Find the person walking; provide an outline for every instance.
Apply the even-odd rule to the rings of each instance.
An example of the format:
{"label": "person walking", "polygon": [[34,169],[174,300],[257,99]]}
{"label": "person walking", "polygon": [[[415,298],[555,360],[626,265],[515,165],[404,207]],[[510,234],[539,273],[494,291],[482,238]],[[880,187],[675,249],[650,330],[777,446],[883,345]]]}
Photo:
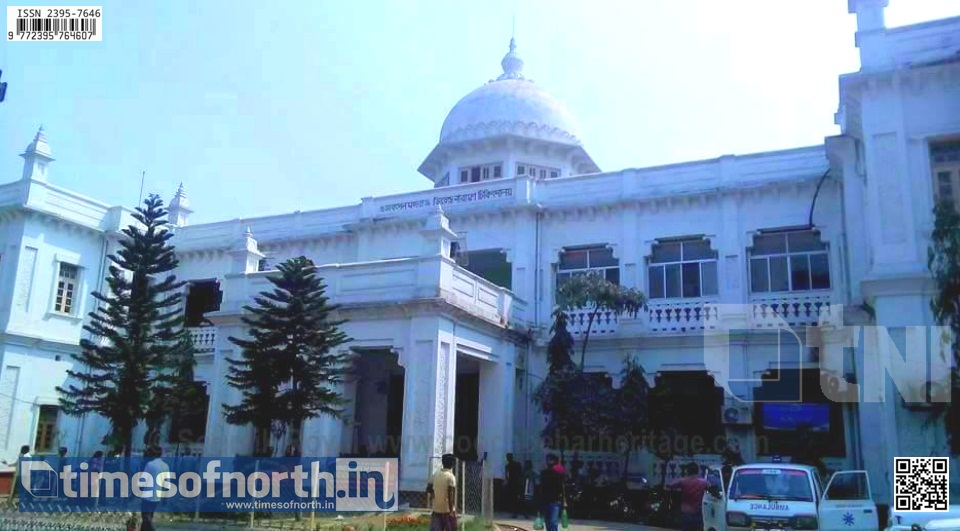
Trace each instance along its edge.
{"label": "person walking", "polygon": [[702,500],[705,492],[710,486],[707,480],[699,476],[700,467],[695,463],[689,463],[686,468],[686,475],[669,484],[671,488],[679,489],[681,500],[681,521],[681,531],[701,531],[703,527]]}
{"label": "person walking", "polygon": [[505,468],[506,489],[508,505],[513,514],[513,518],[518,518],[523,509],[524,501],[524,477],[523,468],[519,461],[516,461],[512,453],[507,453],[506,458],[507,462]]}
{"label": "person walking", "polygon": [[[169,473],[169,466],[161,459],[162,453],[162,449],[158,446],[152,446],[143,454],[146,458],[151,459],[144,468],[144,472],[153,478],[153,484],[157,486],[160,482],[158,477],[162,474]],[[154,514],[161,501],[157,488],[154,488],[150,497],[145,497],[142,502],[141,513],[142,518],[140,531],[156,531],[153,522]]]}
{"label": "person walking", "polygon": [[432,508],[430,531],[457,531],[457,516],[455,504],[456,498],[456,476],[452,473],[456,460],[453,454],[445,454],[441,457],[442,469],[433,475],[427,487],[428,503]]}
{"label": "person walking", "polygon": [[12,463],[3,460],[4,465],[14,467],[13,481],[11,487],[9,499],[12,501],[14,497],[18,495],[19,491],[19,481],[21,470],[21,462],[25,459],[31,458],[30,449],[30,445],[22,445],[20,451],[20,452],[16,461]]}
{"label": "person walking", "polygon": [[545,523],[546,531],[558,531],[559,527],[561,509],[566,507],[564,496],[565,469],[559,462],[558,457],[554,454],[547,454],[547,467],[540,473],[540,511]]}

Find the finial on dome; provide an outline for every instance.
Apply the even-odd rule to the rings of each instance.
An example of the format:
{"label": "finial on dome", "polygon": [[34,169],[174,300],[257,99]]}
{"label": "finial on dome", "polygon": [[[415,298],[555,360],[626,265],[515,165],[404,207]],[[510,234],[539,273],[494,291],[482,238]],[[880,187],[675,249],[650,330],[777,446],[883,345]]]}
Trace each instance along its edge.
{"label": "finial on dome", "polygon": [[514,79],[523,79],[522,70],[524,65],[523,61],[516,52],[516,47],[515,38],[512,37],[509,45],[509,51],[500,62],[504,73],[498,77],[498,80]]}

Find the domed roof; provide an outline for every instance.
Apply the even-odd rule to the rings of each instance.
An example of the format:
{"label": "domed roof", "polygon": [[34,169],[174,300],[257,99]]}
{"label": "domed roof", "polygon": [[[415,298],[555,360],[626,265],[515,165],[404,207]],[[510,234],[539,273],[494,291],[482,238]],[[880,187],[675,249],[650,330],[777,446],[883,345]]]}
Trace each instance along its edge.
{"label": "domed roof", "polygon": [[468,94],[453,107],[443,124],[440,137],[441,144],[484,138],[506,134],[512,134],[580,146],[580,133],[578,124],[562,102],[522,75],[523,62],[516,53],[515,41],[511,39],[510,50],[502,60],[504,74]]}

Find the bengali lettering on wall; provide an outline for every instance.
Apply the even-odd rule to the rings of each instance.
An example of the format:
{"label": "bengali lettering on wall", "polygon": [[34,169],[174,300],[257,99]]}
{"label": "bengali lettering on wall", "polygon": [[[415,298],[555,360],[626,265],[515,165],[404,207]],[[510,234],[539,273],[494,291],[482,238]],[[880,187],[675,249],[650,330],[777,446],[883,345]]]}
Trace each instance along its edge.
{"label": "bengali lettering on wall", "polygon": [[432,199],[421,199],[383,205],[379,207],[379,213],[385,213],[412,210],[437,206],[443,206],[486,201],[513,197],[513,188],[502,188],[500,189],[481,189],[474,192],[432,197]]}

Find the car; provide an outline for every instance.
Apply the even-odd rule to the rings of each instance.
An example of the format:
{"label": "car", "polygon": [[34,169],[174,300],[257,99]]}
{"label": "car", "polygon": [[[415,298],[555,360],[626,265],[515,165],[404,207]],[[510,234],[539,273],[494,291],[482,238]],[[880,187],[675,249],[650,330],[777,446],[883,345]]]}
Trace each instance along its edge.
{"label": "car", "polygon": [[934,521],[960,519],[960,485],[954,484],[950,486],[950,497],[948,510],[941,512],[911,512],[892,509],[888,521],[887,531],[893,531],[908,530],[916,525],[923,529],[929,524]]}

